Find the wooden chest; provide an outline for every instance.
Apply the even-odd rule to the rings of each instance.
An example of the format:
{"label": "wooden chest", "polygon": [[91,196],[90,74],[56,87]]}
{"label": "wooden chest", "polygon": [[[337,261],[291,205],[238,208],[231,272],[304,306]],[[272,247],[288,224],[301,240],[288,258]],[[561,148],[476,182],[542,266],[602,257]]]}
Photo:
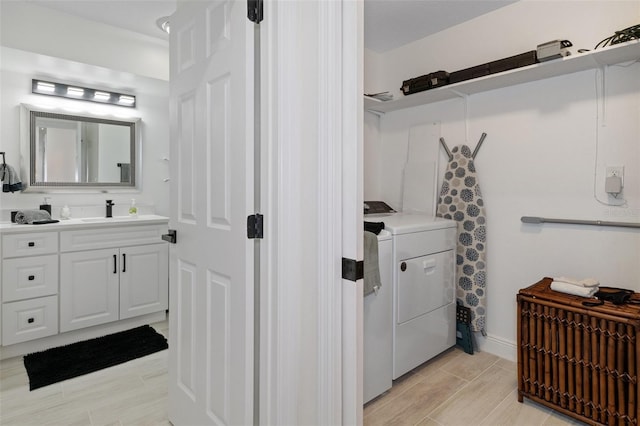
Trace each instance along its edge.
{"label": "wooden chest", "polygon": [[[581,303],[587,299],[550,290],[551,278],[545,278],[539,282],[522,290],[518,294],[517,336],[518,398],[521,403],[525,397],[592,425],[637,425],[640,414],[638,399],[640,388],[638,374],[640,355],[640,305],[626,305],[616,306],[609,302],[597,307],[584,307]],[[637,292],[632,298],[640,298]]]}

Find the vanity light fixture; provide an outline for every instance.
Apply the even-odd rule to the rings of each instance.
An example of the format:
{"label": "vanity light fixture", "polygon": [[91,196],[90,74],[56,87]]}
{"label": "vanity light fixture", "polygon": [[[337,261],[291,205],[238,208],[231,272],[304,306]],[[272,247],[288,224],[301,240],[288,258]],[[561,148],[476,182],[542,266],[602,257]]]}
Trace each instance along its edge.
{"label": "vanity light fixture", "polygon": [[32,79],[32,93],[53,96],[63,97],[72,99],[89,101],[94,102],[135,108],[136,104],[136,96],[114,92],[110,92],[103,90],[79,87],[66,84]]}
{"label": "vanity light fixture", "polygon": [[84,89],[75,87],[67,87],[67,92],[66,90],[67,95],[75,97],[82,97],[84,94]]}
{"label": "vanity light fixture", "polygon": [[94,100],[102,102],[108,102],[111,97],[111,94],[107,92],[99,91],[95,91],[94,96]]}
{"label": "vanity light fixture", "polygon": [[118,100],[119,104],[126,105],[131,105],[135,103],[135,97],[127,95],[120,95]]}
{"label": "vanity light fixture", "polygon": [[37,81],[37,88],[39,92],[49,93],[53,93],[55,90],[55,84],[41,81]]}

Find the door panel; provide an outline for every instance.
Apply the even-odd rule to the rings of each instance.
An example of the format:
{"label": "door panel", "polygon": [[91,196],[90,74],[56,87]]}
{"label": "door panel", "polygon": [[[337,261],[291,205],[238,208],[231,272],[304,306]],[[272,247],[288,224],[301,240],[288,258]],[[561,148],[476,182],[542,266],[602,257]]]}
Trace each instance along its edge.
{"label": "door panel", "polygon": [[249,52],[253,51],[253,25],[246,17],[246,2],[229,1],[181,2],[177,13],[172,16],[171,49],[171,175],[178,177],[171,180],[171,228],[177,230],[178,242],[170,248],[170,273],[169,417],[173,424],[251,424],[253,417],[253,241],[246,239],[245,217],[253,213],[253,64]]}

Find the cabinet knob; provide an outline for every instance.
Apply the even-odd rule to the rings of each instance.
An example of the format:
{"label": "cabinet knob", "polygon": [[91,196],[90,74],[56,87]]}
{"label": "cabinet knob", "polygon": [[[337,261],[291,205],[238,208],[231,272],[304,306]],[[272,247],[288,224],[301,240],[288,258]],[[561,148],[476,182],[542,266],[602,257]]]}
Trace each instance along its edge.
{"label": "cabinet knob", "polygon": [[35,276],[33,275],[29,275],[28,278],[29,281],[33,281],[35,278]]}
{"label": "cabinet knob", "polygon": [[28,247],[33,247],[35,246],[35,242],[28,242]]}
{"label": "cabinet knob", "polygon": [[36,320],[32,317],[30,318],[28,318],[27,322],[30,324],[34,322]]}
{"label": "cabinet knob", "polygon": [[402,262],[400,266],[401,271],[406,271],[407,267],[407,266],[406,262]]}

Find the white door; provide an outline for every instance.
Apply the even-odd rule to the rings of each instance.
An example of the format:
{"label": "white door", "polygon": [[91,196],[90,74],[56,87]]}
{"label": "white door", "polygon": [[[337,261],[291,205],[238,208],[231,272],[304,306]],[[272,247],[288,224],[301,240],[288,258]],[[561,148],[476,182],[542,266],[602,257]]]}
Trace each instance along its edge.
{"label": "white door", "polygon": [[60,254],[60,332],[65,332],[118,320],[119,312],[119,269],[118,249],[104,249]]}
{"label": "white door", "polygon": [[168,306],[168,248],[166,243],[154,244],[121,248],[120,253],[120,319],[124,319],[166,310]]}
{"label": "white door", "polygon": [[253,213],[253,47],[254,25],[247,18],[247,2],[230,0],[178,2],[178,11],[171,18],[171,84],[170,105],[171,127],[171,209],[170,228],[177,230],[177,243],[170,248],[169,375],[169,419],[175,425],[239,424],[246,425],[253,423],[253,329],[254,241],[246,238],[246,217]]}

